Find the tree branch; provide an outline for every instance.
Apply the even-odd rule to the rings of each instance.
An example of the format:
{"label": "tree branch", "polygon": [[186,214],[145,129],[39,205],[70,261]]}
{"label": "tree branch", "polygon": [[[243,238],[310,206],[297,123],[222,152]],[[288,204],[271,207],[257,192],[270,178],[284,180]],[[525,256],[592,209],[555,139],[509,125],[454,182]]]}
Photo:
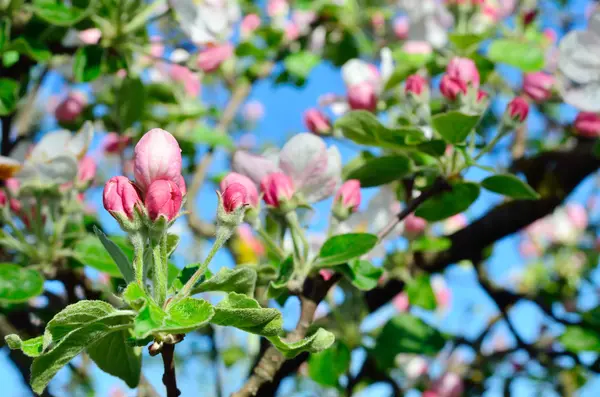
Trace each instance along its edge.
{"label": "tree branch", "polygon": [[178,397],[181,393],[177,386],[174,356],[175,345],[165,343],[162,348],[161,354],[163,359],[164,369],[162,380],[166,388],[167,392],[167,397]]}

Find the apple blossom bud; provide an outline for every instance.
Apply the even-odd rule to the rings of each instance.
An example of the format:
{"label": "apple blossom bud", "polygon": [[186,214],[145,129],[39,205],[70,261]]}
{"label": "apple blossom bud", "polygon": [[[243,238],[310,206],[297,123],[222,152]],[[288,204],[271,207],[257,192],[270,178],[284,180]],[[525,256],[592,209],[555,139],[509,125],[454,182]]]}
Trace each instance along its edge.
{"label": "apple blossom bud", "polygon": [[374,88],[370,81],[364,81],[363,82],[349,86],[347,96],[349,106],[354,110],[367,110],[372,112],[376,110],[377,106],[377,101],[378,99]]}
{"label": "apple blossom bud", "polygon": [[409,28],[409,21],[408,17],[404,16],[400,16],[395,19],[393,25],[393,29],[395,37],[400,40],[405,40],[408,38]]}
{"label": "apple blossom bud", "polygon": [[260,17],[256,14],[247,14],[242,20],[240,25],[241,37],[246,38],[261,26],[261,21]]}
{"label": "apple blossom bud", "polygon": [[538,10],[534,8],[535,9],[526,10],[522,15],[523,25],[526,26],[530,25],[535,19],[536,18],[538,14]]}
{"label": "apple blossom bud", "polygon": [[134,173],[136,181],[142,192],[145,192],[152,183],[156,180],[168,180],[177,184],[181,183],[181,150],[177,141],[170,133],[159,128],[155,128],[147,132],[140,140],[136,146],[134,152]]}
{"label": "apple blossom bud", "polygon": [[242,185],[245,189],[246,195],[245,204],[247,204],[254,208],[258,207],[259,201],[259,197],[257,188],[253,181],[249,178],[243,175],[233,172],[231,172],[221,180],[220,187],[223,194],[223,198],[225,199],[225,192],[229,186],[233,184],[237,184]]}
{"label": "apple blossom bud", "polygon": [[395,309],[400,313],[405,313],[403,312],[409,311],[408,310],[410,306],[409,298],[406,292],[402,292],[398,294],[392,299],[392,304]]}
{"label": "apple blossom bud", "polygon": [[452,79],[461,81],[467,85],[477,88],[479,87],[480,80],[480,76],[474,61],[468,58],[454,57],[456,58],[451,59],[447,66],[447,75],[451,77]]}
{"label": "apple blossom bud", "polygon": [[404,223],[404,230],[407,236],[411,238],[421,235],[425,230],[427,226],[427,222],[425,219],[418,217],[411,213],[405,218]]}
{"label": "apple blossom bud", "polygon": [[481,104],[486,102],[489,97],[489,95],[486,91],[479,89],[481,90],[478,90],[476,98],[476,103]]}
{"label": "apple blossom bud", "polygon": [[243,184],[233,182],[229,184],[222,192],[223,206],[226,212],[229,213],[233,212],[248,205],[249,205],[249,201],[247,191]]}
{"label": "apple blossom bud", "polygon": [[91,182],[94,178],[97,170],[97,166],[95,162],[91,157],[87,156],[82,159],[79,163],[79,165],[77,177],[77,181],[82,184],[87,184]]}
{"label": "apple blossom bud", "polygon": [[55,115],[56,119],[60,122],[66,123],[70,123],[76,120],[80,115],[85,107],[87,102],[86,98],[84,93],[79,92],[72,92],[57,107],[55,111]]}
{"label": "apple blossom bud", "polygon": [[305,111],[304,116],[304,121],[305,125],[309,131],[315,134],[320,135],[328,135],[331,131],[331,123],[328,117],[322,112],[319,109],[313,108]]}
{"label": "apple blossom bud", "polygon": [[529,97],[536,101],[544,101],[550,99],[552,95],[552,88],[554,84],[554,77],[548,73],[542,72],[535,72],[533,73],[529,73],[524,76],[523,83],[523,90]]}
{"label": "apple blossom bud", "polygon": [[85,44],[90,45],[97,44],[101,38],[102,34],[101,30],[97,28],[91,28],[80,31],[78,34],[78,38]]}
{"label": "apple blossom bud", "polygon": [[588,224],[588,216],[584,206],[578,203],[571,203],[566,206],[566,213],[569,220],[574,227],[580,230],[586,229]]}
{"label": "apple blossom bud", "polygon": [[334,214],[338,219],[343,220],[347,219],[350,214],[358,210],[361,200],[360,182],[355,179],[351,179],[342,184],[335,197],[334,202],[334,208],[333,210]]}
{"label": "apple blossom bud", "polygon": [[515,121],[522,123],[526,120],[529,110],[529,106],[527,102],[524,98],[520,97],[515,97],[510,102],[507,107],[507,112],[510,118]]}
{"label": "apple blossom bud", "polygon": [[263,198],[266,204],[275,208],[280,208],[285,203],[291,200],[295,192],[292,180],[285,174],[278,172],[267,174],[260,183],[261,192],[263,193]]}
{"label": "apple blossom bud", "polygon": [[455,373],[451,372],[447,372],[434,383],[431,389],[435,394],[436,396],[445,397],[459,397],[463,395],[464,388],[463,381],[460,376]]}
{"label": "apple blossom bud", "polygon": [[428,91],[428,84],[426,79],[420,75],[414,74],[407,77],[405,84],[405,94],[412,94],[416,97],[420,97],[424,92]]}
{"label": "apple blossom bud", "polygon": [[141,205],[141,200],[137,190],[133,183],[127,178],[123,176],[117,176],[108,180],[104,187],[103,196],[103,200],[104,208],[108,211],[119,221],[126,219],[130,221],[134,219],[135,209],[135,205]]}
{"label": "apple blossom bud", "polygon": [[131,142],[131,137],[127,136],[122,136],[114,132],[110,132],[112,133],[107,134],[103,141],[102,146],[104,153],[109,154],[117,154],[122,152]]}
{"label": "apple blossom bud", "polygon": [[440,91],[444,97],[451,101],[455,101],[458,97],[460,93],[464,95],[467,93],[467,86],[465,82],[461,80],[452,78],[449,74],[443,74],[440,84]]}
{"label": "apple blossom bud", "polygon": [[162,217],[169,221],[173,220],[178,215],[182,202],[182,196],[180,187],[172,181],[168,180],[155,180],[148,188],[145,199],[145,205],[149,216],[152,221],[155,221]]}
{"label": "apple blossom bud", "polygon": [[600,136],[600,117],[598,114],[590,112],[580,112],[577,116],[574,123],[576,133],[581,136],[591,138],[596,138]]}
{"label": "apple blossom bud", "polygon": [[233,56],[234,50],[234,46],[230,43],[220,45],[216,46],[211,46],[204,49],[198,54],[197,59],[197,65],[200,69],[206,73],[210,73],[213,72],[219,68],[221,64]]}

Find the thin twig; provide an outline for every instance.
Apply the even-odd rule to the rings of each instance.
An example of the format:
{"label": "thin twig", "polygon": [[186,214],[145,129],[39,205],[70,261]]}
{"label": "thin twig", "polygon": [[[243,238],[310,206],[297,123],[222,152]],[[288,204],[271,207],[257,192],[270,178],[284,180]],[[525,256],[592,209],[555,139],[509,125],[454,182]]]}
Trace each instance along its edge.
{"label": "thin twig", "polygon": [[164,367],[164,371],[162,379],[164,385],[165,385],[167,393],[167,397],[178,397],[181,393],[177,386],[174,357],[174,353],[175,345],[171,344],[164,344],[161,352],[163,360]]}

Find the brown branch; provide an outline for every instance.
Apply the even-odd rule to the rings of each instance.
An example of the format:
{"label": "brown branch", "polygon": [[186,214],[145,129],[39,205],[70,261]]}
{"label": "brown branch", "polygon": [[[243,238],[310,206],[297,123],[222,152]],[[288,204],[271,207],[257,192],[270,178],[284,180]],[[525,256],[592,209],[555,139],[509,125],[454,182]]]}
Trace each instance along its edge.
{"label": "brown branch", "polygon": [[174,356],[175,345],[165,343],[162,348],[161,354],[163,359],[164,369],[162,380],[166,388],[167,393],[167,397],[178,397],[181,393],[177,386]]}

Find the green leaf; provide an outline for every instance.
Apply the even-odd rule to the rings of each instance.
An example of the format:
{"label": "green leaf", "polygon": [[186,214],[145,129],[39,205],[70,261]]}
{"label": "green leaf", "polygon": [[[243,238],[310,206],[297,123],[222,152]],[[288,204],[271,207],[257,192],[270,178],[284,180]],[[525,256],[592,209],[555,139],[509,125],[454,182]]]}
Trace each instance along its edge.
{"label": "green leaf", "polygon": [[334,126],[335,129],[340,129],[345,137],[359,144],[368,145],[376,145],[378,142],[378,136],[385,128],[372,113],[364,110],[358,110],[356,111],[352,111],[337,119]]}
{"label": "green leaf", "polygon": [[454,144],[463,143],[470,133],[479,121],[480,117],[479,115],[469,115],[456,111],[451,111],[449,112],[436,115],[432,118],[432,125],[437,132],[448,142]]}
{"label": "green leaf", "polygon": [[55,374],[65,365],[90,345],[112,333],[124,330],[130,327],[133,313],[128,311],[118,311],[113,308],[113,313],[82,325],[67,334],[48,351],[35,358],[31,367],[31,386],[35,393],[41,394]]}
{"label": "green leaf", "polygon": [[600,352],[600,335],[594,330],[573,325],[574,326],[567,326],[565,331],[558,339],[560,343],[562,343],[567,350],[577,353],[587,351]]}
{"label": "green leaf", "polygon": [[378,157],[366,160],[364,164],[352,171],[348,175],[348,179],[357,179],[361,182],[361,187],[370,187],[383,185],[400,179],[412,171],[412,163],[409,157],[402,155]]}
{"label": "green leaf", "polygon": [[330,347],[334,343],[335,339],[334,334],[320,327],[315,333],[299,341],[289,343],[285,341],[278,336],[270,337],[267,339],[287,358],[292,358],[303,352],[317,353]]}
{"label": "green leaf", "polygon": [[327,386],[336,387],[340,376],[348,372],[350,366],[351,354],[350,349],[344,343],[337,341],[330,348],[319,353],[311,354],[308,360],[308,374],[314,381],[322,385]]}
{"label": "green leaf", "polygon": [[235,327],[251,333],[267,336],[275,336],[282,332],[282,324],[283,322],[281,314],[278,310],[271,308],[262,308],[257,301],[242,294],[231,292],[220,302],[215,307],[215,314],[211,322],[218,325]]}
{"label": "green leaf", "polygon": [[253,297],[256,285],[257,275],[254,269],[247,267],[237,267],[233,269],[222,268],[213,276],[204,281],[197,287],[193,289],[192,293],[194,294],[202,292],[212,291],[236,292]]}
{"label": "green leaf", "polygon": [[[197,263],[187,264],[182,270],[178,270],[177,274],[174,279],[171,286],[174,291],[177,291],[183,288],[183,287],[191,278],[194,274],[203,264]],[[194,286],[196,288],[204,281],[212,275],[207,268],[200,278]]]}
{"label": "green leaf", "polygon": [[[134,277],[133,267],[126,256],[115,242],[109,239],[99,229],[95,228],[96,236],[90,234],[78,241],[74,248],[76,259],[83,264],[108,274],[113,277],[126,277],[128,282],[132,281]],[[123,272],[119,269],[123,267]]]}
{"label": "green leaf", "polygon": [[405,126],[393,129],[384,128],[379,131],[377,136],[378,140],[378,145],[382,147],[388,147],[394,149],[403,149],[409,147],[409,148],[413,145],[417,145],[427,140],[422,130],[416,127]]}
{"label": "green leaf", "polygon": [[0,116],[8,115],[13,112],[19,99],[19,94],[20,84],[12,79],[4,78],[0,78]]}
{"label": "green leaf", "polygon": [[462,34],[452,33],[449,37],[450,41],[460,50],[468,50],[472,51],[476,50],[480,43],[486,38],[481,35],[473,34]]}
{"label": "green leaf", "polygon": [[518,68],[525,72],[531,72],[538,71],[544,68],[545,58],[544,50],[538,44],[531,42],[520,41],[516,39],[497,39],[492,42],[488,49],[488,56],[491,61],[500,63],[504,63]]}
{"label": "green leaf", "polygon": [[446,250],[450,248],[452,244],[451,240],[449,238],[441,237],[426,236],[422,236],[413,241],[410,247],[415,251],[434,252],[438,252]]}
{"label": "green leaf", "polygon": [[407,77],[415,72],[415,67],[406,63],[399,63],[385,83],[384,90],[385,92],[395,87],[404,81]]}
{"label": "green leaf", "polygon": [[86,15],[86,10],[72,6],[68,6],[69,2],[57,2],[53,0],[33,0],[33,11],[37,16],[53,25],[62,26],[71,26],[82,20]]}
{"label": "green leaf", "polygon": [[0,302],[7,303],[17,303],[26,301],[41,294],[44,288],[44,278],[37,270],[24,268],[20,266],[9,263],[0,263]]}
{"label": "green leaf", "polygon": [[169,258],[174,252],[179,244],[180,240],[180,238],[178,235],[169,233],[167,236],[167,258]]}
{"label": "green leaf", "polygon": [[115,103],[115,107],[118,120],[121,130],[125,130],[132,126],[137,121],[141,121],[143,117],[145,106],[145,100],[146,96],[144,86],[142,82],[139,78],[133,78],[127,77],[122,82],[117,95],[117,99]]}
{"label": "green leaf", "polygon": [[87,353],[100,369],[109,374],[117,377],[123,380],[129,387],[134,388],[139,384],[142,362],[141,357],[141,348],[132,346],[127,342],[131,335],[131,330],[122,330],[105,336],[87,348]]}
{"label": "green leaf", "polygon": [[480,189],[478,184],[467,182],[459,182],[452,185],[452,190],[442,193],[427,200],[419,206],[415,212],[416,216],[421,217],[431,222],[443,220],[451,216],[467,210],[474,201],[478,198]]}
{"label": "green leaf", "polygon": [[79,48],[75,54],[74,59],[73,68],[74,68],[73,72],[76,80],[80,82],[88,82],[94,80],[100,76],[102,69],[102,62],[104,55],[104,50],[101,46],[94,45]]}
{"label": "green leaf", "polygon": [[200,126],[193,131],[189,136],[190,140],[196,144],[203,144],[207,145],[211,147],[222,147],[228,150],[234,150],[236,146],[234,141],[230,135],[220,133],[214,129],[207,126]]}
{"label": "green leaf", "polygon": [[293,76],[297,78],[306,79],[314,67],[318,65],[320,61],[320,57],[312,52],[306,51],[302,51],[289,55],[284,59],[284,65],[287,71]]}
{"label": "green leaf", "polygon": [[367,253],[378,244],[378,237],[374,235],[366,233],[348,233],[334,236],[328,239],[322,246],[317,260],[315,266],[323,268],[342,264],[361,256]]}
{"label": "green leaf", "polygon": [[29,37],[21,36],[12,41],[8,46],[7,44],[5,51],[15,51],[38,62],[45,62],[51,59],[52,54],[44,43],[36,39]]}
{"label": "green leaf", "polygon": [[270,298],[277,298],[288,291],[287,288],[287,284],[289,280],[293,273],[294,267],[294,263],[293,256],[289,255],[285,260],[280,263],[278,271],[278,275],[276,280],[270,282],[269,287],[267,291],[267,296]]}
{"label": "green leaf", "polygon": [[129,306],[136,310],[140,310],[144,305],[146,301],[151,299],[138,283],[130,283],[125,290],[122,297]]}
{"label": "green leaf", "polygon": [[10,18],[6,17],[4,17],[0,19],[0,52],[2,51],[5,45],[9,42],[10,38],[11,22]]}
{"label": "green leaf", "polygon": [[514,175],[508,174],[498,174],[486,178],[481,182],[481,186],[487,190],[517,199],[536,199],[540,197],[538,193],[529,185]]}
{"label": "green leaf", "polygon": [[420,319],[410,314],[398,314],[389,321],[385,325],[378,336],[377,336],[373,354],[381,368],[385,369],[393,367],[396,355],[400,353],[411,353],[430,356],[437,354],[445,345],[445,339],[441,333]]}
{"label": "green leaf", "polygon": [[2,55],[2,64],[7,68],[11,67],[13,65],[19,61],[20,55],[17,51],[12,50],[10,51],[4,52]]}
{"label": "green leaf", "polygon": [[368,151],[361,151],[359,155],[348,162],[343,166],[342,173],[342,177],[343,181],[348,179],[348,175],[365,164],[367,160],[376,157]]}
{"label": "green leaf", "polygon": [[231,346],[219,352],[225,366],[228,368],[235,364],[239,361],[243,360],[249,356],[247,352],[243,348],[239,346]]}
{"label": "green leaf", "polygon": [[336,269],[349,279],[350,282],[357,288],[364,291],[371,290],[377,286],[380,278],[383,273],[383,269],[373,266],[368,260],[354,260]]}
{"label": "green leaf", "polygon": [[433,140],[421,143],[417,146],[418,150],[429,155],[436,157],[440,157],[445,154],[447,143],[443,140],[438,140]]}
{"label": "green leaf", "polygon": [[4,337],[7,344],[11,350],[20,350],[29,357],[37,357],[42,354],[44,347],[44,337],[43,335],[23,341],[17,334],[11,334]]}
{"label": "green leaf", "polygon": [[410,304],[421,307],[427,310],[435,310],[436,306],[436,298],[430,282],[430,277],[426,274],[420,274],[408,283],[407,288],[407,292]]}
{"label": "green leaf", "polygon": [[84,300],[67,306],[53,317],[47,324],[45,332],[49,334],[54,342],[58,341],[71,332],[88,324],[96,320],[110,316],[117,313],[116,309],[106,302],[94,300]]}

